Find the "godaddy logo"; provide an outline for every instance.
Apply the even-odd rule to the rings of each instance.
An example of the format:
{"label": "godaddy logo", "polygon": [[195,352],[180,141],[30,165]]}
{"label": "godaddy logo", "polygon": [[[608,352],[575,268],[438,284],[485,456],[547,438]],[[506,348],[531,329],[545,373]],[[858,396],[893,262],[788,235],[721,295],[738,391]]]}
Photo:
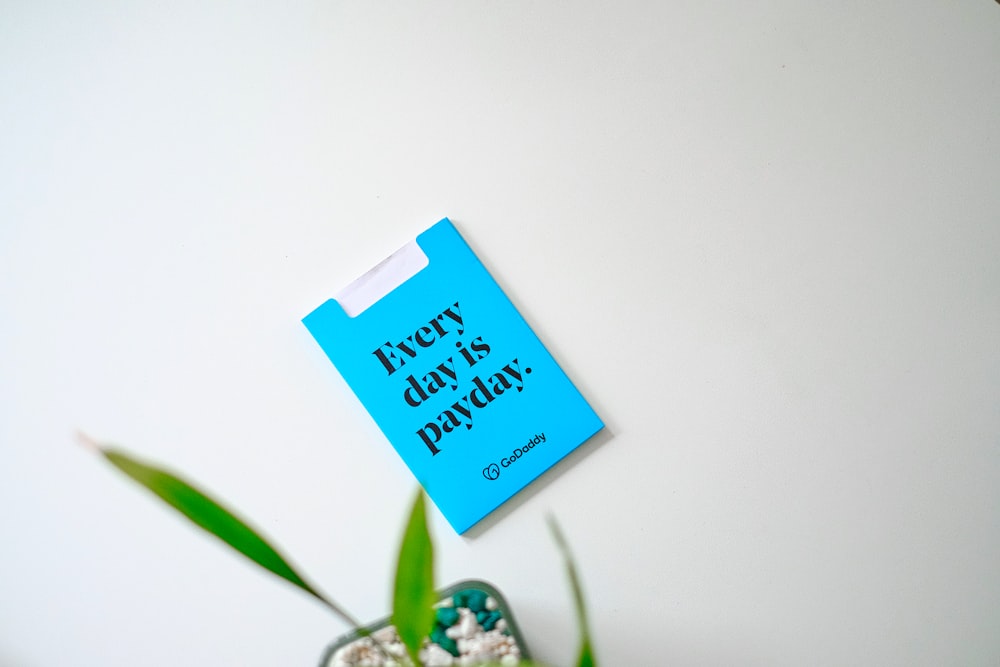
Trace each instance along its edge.
{"label": "godaddy logo", "polygon": [[535,435],[523,446],[515,448],[509,457],[505,457],[501,459],[499,465],[495,463],[490,464],[482,470],[483,476],[488,480],[493,481],[498,479],[501,471],[500,468],[508,468],[527,454],[537,445],[546,442],[545,432]]}

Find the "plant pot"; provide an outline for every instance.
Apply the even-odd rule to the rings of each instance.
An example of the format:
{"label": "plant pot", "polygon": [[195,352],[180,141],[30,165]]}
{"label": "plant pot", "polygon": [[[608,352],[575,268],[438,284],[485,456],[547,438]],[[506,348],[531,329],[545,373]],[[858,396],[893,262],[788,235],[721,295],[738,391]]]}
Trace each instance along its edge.
{"label": "plant pot", "polygon": [[[529,658],[526,646],[506,601],[495,587],[481,580],[463,580],[438,592],[436,625],[421,652],[421,660],[426,667],[444,667],[475,664],[487,662],[512,665]],[[408,664],[406,653],[391,624],[391,618],[385,618],[363,628],[371,637],[366,637],[356,630],[340,637],[327,648],[320,662],[320,667],[352,667],[356,665],[395,667]],[[381,643],[385,652],[380,651],[374,644],[372,637]]]}

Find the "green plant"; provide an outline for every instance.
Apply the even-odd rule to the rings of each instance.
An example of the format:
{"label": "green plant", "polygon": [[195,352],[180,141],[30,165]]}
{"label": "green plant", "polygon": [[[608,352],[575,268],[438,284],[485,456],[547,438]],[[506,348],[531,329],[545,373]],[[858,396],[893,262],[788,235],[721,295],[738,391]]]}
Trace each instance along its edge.
{"label": "green plant", "polygon": [[[301,575],[276,548],[234,513],[181,477],[149,463],[141,461],[112,446],[101,445],[80,434],[81,441],[99,453],[116,468],[151,492],[195,524],[258,565],[295,586],[317,600],[362,636],[370,635],[362,625],[340,605]],[[420,665],[419,651],[434,622],[435,585],[433,571],[434,547],[427,525],[424,493],[418,490],[412,505],[400,546],[393,591],[392,621],[413,665]],[[585,607],[576,567],[566,541],[555,519],[549,517],[550,529],[563,557],[571,586],[581,638],[577,667],[595,667]],[[388,657],[386,649],[372,636],[376,648]],[[523,660],[520,665],[531,665]]]}

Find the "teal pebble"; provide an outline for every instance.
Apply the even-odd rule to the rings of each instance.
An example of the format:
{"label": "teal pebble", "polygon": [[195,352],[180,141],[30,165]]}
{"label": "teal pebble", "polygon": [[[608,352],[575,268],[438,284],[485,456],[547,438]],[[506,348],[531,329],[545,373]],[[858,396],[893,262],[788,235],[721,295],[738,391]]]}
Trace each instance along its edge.
{"label": "teal pebble", "polygon": [[495,610],[488,613],[485,619],[480,622],[484,629],[484,630],[489,631],[493,629],[498,621],[503,617],[499,610]]}
{"label": "teal pebble", "polygon": [[475,613],[486,610],[485,609],[486,600],[488,596],[485,592],[474,589],[468,591],[467,602],[466,606]]}
{"label": "teal pebble", "polygon": [[458,656],[459,654],[457,645],[455,641],[447,636],[444,627],[437,625],[431,633],[430,640],[454,656]]}
{"label": "teal pebble", "polygon": [[456,641],[446,636],[439,642],[437,642],[440,647],[449,652],[452,656],[459,657],[459,652]]}
{"label": "teal pebble", "polygon": [[444,626],[449,627],[455,624],[459,620],[460,616],[459,612],[454,607],[441,607],[436,610],[436,621]]}
{"label": "teal pebble", "polygon": [[468,595],[471,591],[459,591],[453,595],[453,602],[455,608],[463,607],[467,607]]}
{"label": "teal pebble", "polygon": [[476,618],[478,623],[483,624],[490,615],[488,611],[484,610],[476,613]]}

